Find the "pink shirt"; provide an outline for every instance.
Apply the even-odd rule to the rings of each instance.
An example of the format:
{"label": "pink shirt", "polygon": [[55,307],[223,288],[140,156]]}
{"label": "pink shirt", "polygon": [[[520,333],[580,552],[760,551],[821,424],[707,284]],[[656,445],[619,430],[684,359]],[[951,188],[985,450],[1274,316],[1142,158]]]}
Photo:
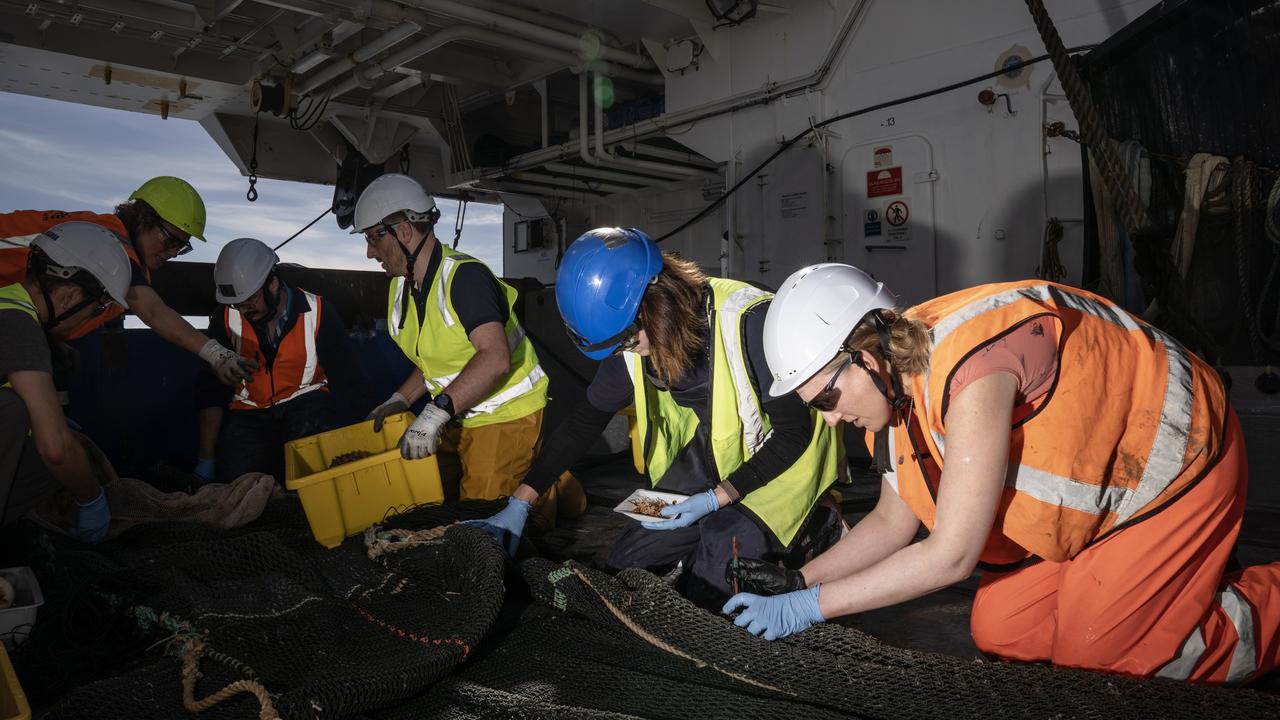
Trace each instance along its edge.
{"label": "pink shirt", "polygon": [[1005,372],[1015,377],[1018,382],[1013,419],[1016,423],[1029,415],[1050,390],[1057,375],[1058,361],[1056,336],[1051,330],[1052,318],[1038,317],[1023,322],[1011,332],[983,347],[961,365],[952,378],[949,389],[952,401],[967,387],[978,379],[995,372]]}

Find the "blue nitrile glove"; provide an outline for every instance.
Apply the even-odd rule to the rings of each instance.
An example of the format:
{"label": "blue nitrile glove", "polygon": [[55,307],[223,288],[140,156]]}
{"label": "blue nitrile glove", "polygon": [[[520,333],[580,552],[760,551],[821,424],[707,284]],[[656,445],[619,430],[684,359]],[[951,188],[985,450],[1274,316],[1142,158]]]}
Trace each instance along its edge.
{"label": "blue nitrile glove", "polygon": [[514,557],[518,548],[524,527],[531,507],[531,503],[514,497],[510,497],[506,508],[486,520],[468,520],[463,523],[480,528],[492,536],[504,549],[509,557]]}
{"label": "blue nitrile glove", "polygon": [[215,459],[211,458],[199,458],[191,473],[204,483],[210,483],[214,480],[216,466]]}
{"label": "blue nitrile glove", "polygon": [[645,521],[641,523],[643,528],[653,530],[665,530],[681,528],[691,525],[703,517],[719,509],[719,502],[713,489],[689,497],[678,503],[664,507],[659,511],[663,516],[675,519],[665,520]]}
{"label": "blue nitrile glove", "polygon": [[105,539],[109,529],[111,520],[111,515],[106,496],[105,491],[101,491],[97,498],[87,503],[78,503],[78,517],[75,527],[70,531],[73,537],[84,542],[97,543]]}
{"label": "blue nitrile glove", "polygon": [[722,613],[727,615],[739,608],[745,608],[733,623],[758,636],[762,635],[765,640],[773,640],[800,632],[814,624],[825,621],[819,607],[819,591],[821,583],[815,587],[775,596],[762,596],[749,593],[739,593],[730,598],[722,609]]}

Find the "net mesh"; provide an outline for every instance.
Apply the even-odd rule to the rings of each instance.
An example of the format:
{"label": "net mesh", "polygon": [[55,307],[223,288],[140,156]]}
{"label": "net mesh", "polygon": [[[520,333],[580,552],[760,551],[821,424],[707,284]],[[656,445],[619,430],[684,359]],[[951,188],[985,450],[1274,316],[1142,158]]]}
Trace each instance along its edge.
{"label": "net mesh", "polygon": [[[68,604],[43,609],[68,622],[40,622],[14,659],[25,682],[43,702],[59,697],[48,718],[172,718],[185,716],[183,679],[188,678],[188,707],[230,686],[238,690],[201,711],[204,718],[278,717],[337,718],[392,705],[423,690],[465,660],[490,627],[502,604],[504,556],[483,532],[467,526],[450,527],[439,539],[385,552],[372,561],[359,538],[327,551],[312,539],[295,501],[275,502],[262,520],[235,532],[192,524],[164,523],[139,527],[116,541],[85,550],[68,543],[55,545],[53,581]],[[461,510],[442,506],[423,508],[389,519],[386,528],[430,528],[492,513],[494,505],[484,504]],[[78,666],[41,675],[67,658],[78,658]]]}
{"label": "net mesh", "polygon": [[769,642],[748,635],[726,619],[695,608],[652,574],[633,569],[612,576],[571,563],[560,565],[535,558],[522,565],[525,577],[541,605],[526,612],[518,626],[494,651],[434,686],[425,696],[377,717],[386,720],[574,717],[597,718],[826,718],[833,717],[982,719],[997,717],[1054,718],[1255,718],[1280,716],[1280,704],[1275,697],[1247,690],[1224,690],[1031,665],[971,661],[889,647],[859,631],[827,623],[785,640]]}
{"label": "net mesh", "polygon": [[[860,631],[829,622],[782,641],[766,642],[691,604],[655,575],[636,569],[612,575],[577,564],[530,558],[504,583],[504,559],[496,544],[474,527],[450,527],[442,533],[419,531],[493,513],[494,503],[422,508],[388,520],[371,545],[355,537],[331,552],[313,542],[295,501],[274,502],[260,520],[240,531],[220,531],[195,525],[165,524],[139,527],[114,542],[88,549],[71,543],[55,544],[43,619],[14,657],[25,686],[38,704],[54,703],[48,718],[300,717],[393,720],[493,718],[914,718],[1204,718],[1280,717],[1280,698],[1248,690],[1226,690],[1031,665],[972,661],[887,646]],[[188,706],[227,688],[226,696],[194,716],[184,706],[184,660],[189,673]]]}

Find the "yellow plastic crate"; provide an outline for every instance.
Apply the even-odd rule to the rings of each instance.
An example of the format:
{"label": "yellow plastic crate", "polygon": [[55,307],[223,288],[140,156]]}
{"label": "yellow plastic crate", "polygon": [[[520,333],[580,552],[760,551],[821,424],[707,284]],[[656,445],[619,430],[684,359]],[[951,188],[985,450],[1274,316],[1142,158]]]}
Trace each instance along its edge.
{"label": "yellow plastic crate", "polygon": [[[404,431],[416,417],[410,412],[386,417],[381,433],[373,432],[373,421],[367,421],[292,441],[285,445],[286,488],[298,493],[315,539],[327,548],[336,547],[347,537],[361,533],[370,526],[411,506],[443,502],[443,492],[435,456],[411,461],[403,460],[396,446]],[[372,456],[330,468],[333,458],[357,451],[372,452]]]}
{"label": "yellow plastic crate", "polygon": [[0,644],[0,720],[31,720],[32,714],[24,693],[3,644]]}

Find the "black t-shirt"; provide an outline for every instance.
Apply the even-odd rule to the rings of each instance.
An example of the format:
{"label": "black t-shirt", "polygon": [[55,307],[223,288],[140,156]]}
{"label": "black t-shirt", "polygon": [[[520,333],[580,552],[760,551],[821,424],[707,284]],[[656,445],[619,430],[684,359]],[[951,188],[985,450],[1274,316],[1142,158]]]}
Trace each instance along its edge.
{"label": "black t-shirt", "polygon": [[[450,300],[459,319],[468,335],[477,327],[490,321],[505,325],[510,313],[505,294],[491,270],[481,262],[463,262],[456,267],[450,291]],[[442,258],[441,245],[437,242],[429,257],[426,278],[434,278],[439,269]],[[426,292],[414,289],[413,295],[419,318],[423,317],[428,299]]]}
{"label": "black t-shirt", "polygon": [[0,305],[0,383],[6,380],[11,373],[22,371],[38,371],[52,374],[51,354],[47,338],[39,323],[30,317],[26,312]]}

